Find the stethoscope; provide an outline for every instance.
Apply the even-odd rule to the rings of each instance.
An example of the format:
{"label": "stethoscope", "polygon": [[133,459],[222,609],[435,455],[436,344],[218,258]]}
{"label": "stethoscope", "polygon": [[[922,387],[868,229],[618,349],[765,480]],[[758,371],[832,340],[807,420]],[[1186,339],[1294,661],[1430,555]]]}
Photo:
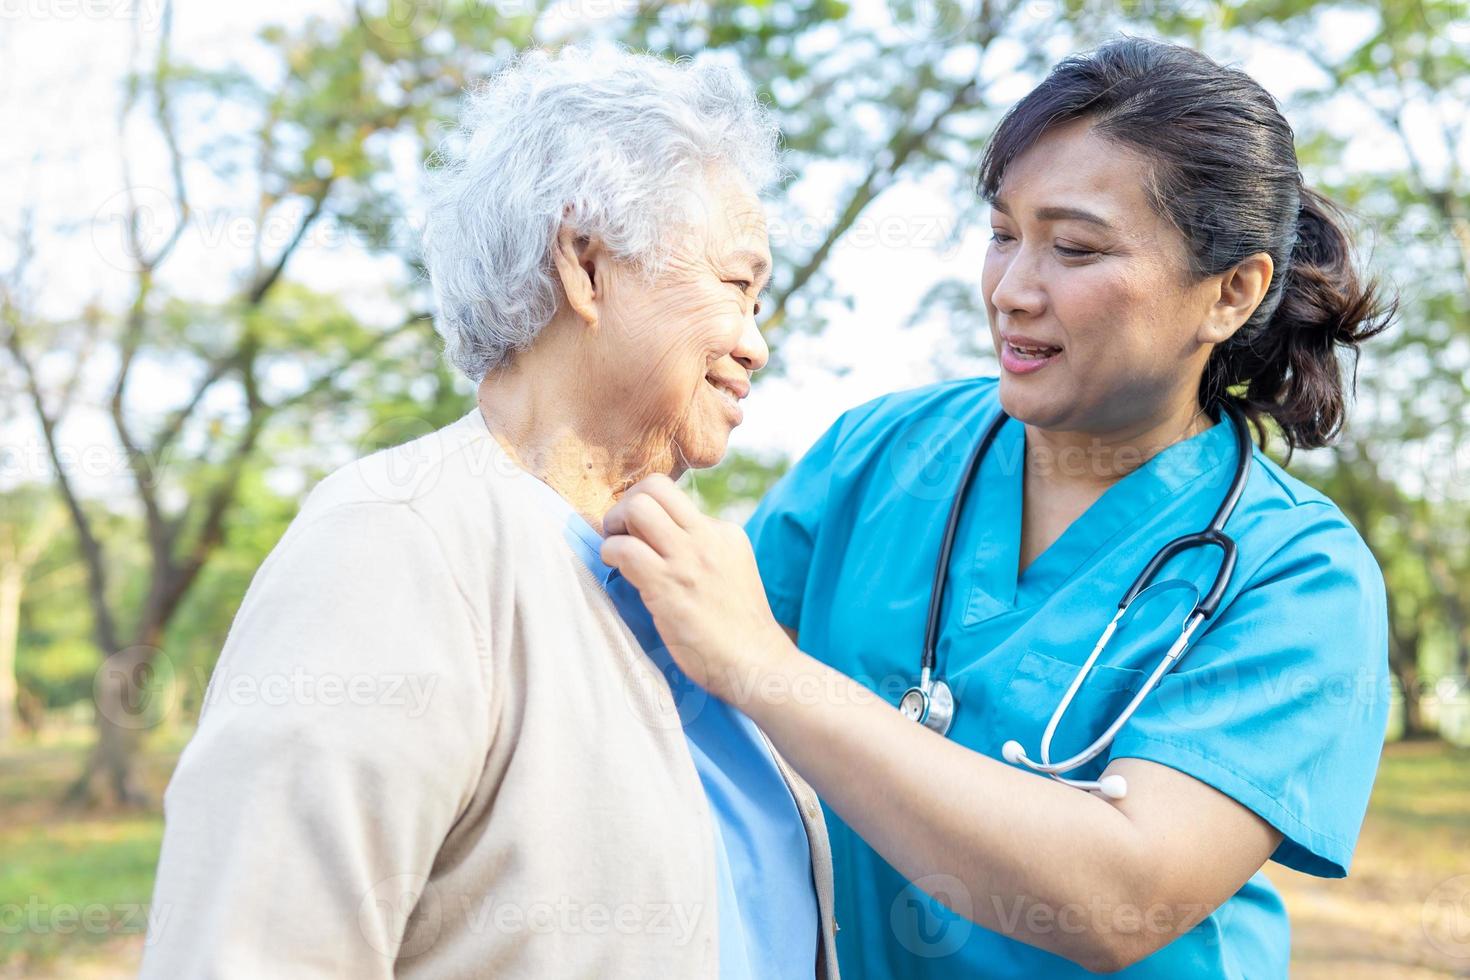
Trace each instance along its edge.
{"label": "stethoscope", "polygon": [[[1241,498],[1249,476],[1253,449],[1245,422],[1234,405],[1222,400],[1219,404],[1232,421],[1238,454],[1233,480],[1223,500],[1206,529],[1174,539],[1157,552],[1131,584],[1114,615],[1056,707],[1042,735],[1039,762],[1029,759],[1019,742],[1010,739],[1002,746],[1002,757],[1011,764],[1023,766],[1080,789],[1095,790],[1112,799],[1122,799],[1128,790],[1124,777],[1114,774],[1098,780],[1069,779],[1061,775],[1093,760],[1108,747],[1145,698],[1180,659],[1198,627],[1214,614],[1227,588],[1236,562],[1236,544],[1223,530]],[[1058,725],[1119,626],[1128,618],[1135,601],[1142,595],[1195,586],[1177,579],[1151,584],[1152,579],[1169,560],[1185,550],[1206,546],[1219,547],[1223,555],[1212,585],[1186,617],[1179,636],[1120,714],[1093,743],[1069,759],[1051,762],[1051,743]],[[963,510],[963,503],[983,458],[1009,416],[1002,410],[986,431],[968,461],[947,520],[930,596],[919,683],[904,693],[898,707],[904,716],[944,736],[950,731],[957,704],[950,686],[935,673],[941,605],[956,530]]]}

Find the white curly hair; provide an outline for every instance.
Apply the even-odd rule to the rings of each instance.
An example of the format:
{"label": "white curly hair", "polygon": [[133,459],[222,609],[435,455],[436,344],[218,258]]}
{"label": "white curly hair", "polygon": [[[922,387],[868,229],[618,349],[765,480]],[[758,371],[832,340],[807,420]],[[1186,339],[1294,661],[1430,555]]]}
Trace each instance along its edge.
{"label": "white curly hair", "polygon": [[714,165],[729,167],[760,194],[781,176],[777,127],[740,69],[706,56],[673,62],[604,43],[564,47],[557,55],[531,49],[469,91],[458,128],[431,157],[427,177],[428,196],[422,255],[438,308],[436,323],[449,361],[474,382],[527,346],[554,315],[561,295],[550,256],[560,226],[565,221],[579,234],[600,239],[615,256],[632,264],[652,281],[666,258],[670,228],[687,216],[688,194]]}

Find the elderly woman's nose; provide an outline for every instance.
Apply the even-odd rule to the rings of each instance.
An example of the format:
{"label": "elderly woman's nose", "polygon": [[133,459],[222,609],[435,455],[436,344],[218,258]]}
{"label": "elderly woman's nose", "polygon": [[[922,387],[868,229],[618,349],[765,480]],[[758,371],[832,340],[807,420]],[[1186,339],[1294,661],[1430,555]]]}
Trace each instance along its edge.
{"label": "elderly woman's nose", "polygon": [[754,316],[750,316],[747,320],[738,342],[730,355],[750,372],[759,371],[769,360],[769,349],[756,323]]}

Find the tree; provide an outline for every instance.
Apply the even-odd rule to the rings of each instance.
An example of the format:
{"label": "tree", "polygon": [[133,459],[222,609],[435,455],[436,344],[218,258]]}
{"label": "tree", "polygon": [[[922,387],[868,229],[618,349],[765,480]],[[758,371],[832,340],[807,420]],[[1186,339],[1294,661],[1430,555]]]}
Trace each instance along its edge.
{"label": "tree", "polygon": [[16,668],[22,601],[28,581],[37,568],[43,556],[65,527],[66,516],[52,498],[13,490],[0,499],[0,747],[6,746],[13,737],[18,707],[18,689]]}
{"label": "tree", "polygon": [[[312,229],[328,223],[356,234],[365,250],[404,257],[408,295],[418,269],[405,234],[406,196],[381,178],[393,171],[389,150],[397,138],[421,161],[462,87],[534,40],[555,43],[579,34],[583,25],[558,23],[541,4],[513,16],[474,2],[415,7],[407,19],[401,5],[360,5],[348,25],[312,18],[297,30],[267,29],[261,37],[286,71],[277,91],[241,71],[199,71],[175,59],[170,48],[171,7],[165,7],[151,62],[128,77],[118,123],[121,134],[146,117],[168,160],[168,191],[151,190],[134,181],[124,152],[125,188],[115,215],[132,295],[122,311],[90,306],[71,322],[51,322],[29,312],[22,274],[7,294],[5,348],[18,369],[86,570],[95,644],[106,659],[96,681],[97,747],[70,798],[141,802],[131,763],[150,715],[149,692],[171,660],[162,653],[168,628],[213,556],[224,546],[241,488],[268,436],[349,399],[348,375],[402,339],[432,350],[426,320],[405,297],[403,318],[377,330],[327,310],[329,297],[307,298],[285,275]],[[944,40],[909,31],[888,42],[844,22],[846,6],[824,0],[788,7],[716,4],[690,19],[680,5],[647,5],[613,28],[632,43],[647,41],[674,56],[691,47],[726,49],[747,58],[789,117],[788,137],[800,160],[846,158],[870,132],[844,114],[866,105],[890,122],[829,227],[780,285],[771,327],[817,326],[813,304],[800,298],[829,290],[819,273],[833,245],[901,172],[942,156],[954,121],[982,105],[977,73],[972,69],[940,70]],[[64,466],[66,416],[89,371],[107,373],[105,401],[141,525],[147,568],[140,591],[113,582],[113,543],[97,531],[98,503],[87,499]],[[221,305],[184,300],[167,270],[181,243],[209,224],[190,192],[190,176],[204,167],[249,186],[254,197],[252,256],[236,295]],[[129,395],[136,372],[151,363],[194,379],[189,395],[161,417],[142,418]],[[180,125],[227,103],[256,119],[245,136],[189,145],[180,135],[209,128]],[[453,388],[439,365],[433,403],[401,396],[372,407],[406,409],[420,419],[451,404]],[[989,44],[1011,6],[989,5],[959,28]],[[837,25],[841,43],[810,59],[797,51],[799,36]],[[41,364],[65,356],[61,336],[83,337],[58,392]],[[896,60],[877,80],[857,52]],[[284,219],[292,226],[276,245],[264,229]],[[88,359],[95,344],[113,360]]]}
{"label": "tree", "polygon": [[[191,71],[173,60],[169,43],[170,8],[165,6],[159,43],[150,66],[128,77],[118,125],[124,132],[145,105],[169,161],[171,192],[161,196],[132,181],[124,153],[125,188],[117,215],[132,298],[115,316],[90,306],[70,324],[33,316],[25,291],[30,229],[22,228],[18,262],[4,292],[4,346],[17,370],[52,464],[52,478],[70,519],[87,576],[94,641],[106,661],[95,682],[97,746],[68,796],[77,803],[109,797],[122,805],[145,800],[133,774],[133,758],[148,723],[149,695],[169,624],[223,541],[244,479],[269,432],[348,400],[350,386],[404,340],[432,349],[428,318],[410,308],[388,327],[367,326],[340,306],[286,285],[285,271],[313,228],[329,220],[361,231],[371,248],[386,248],[391,230],[381,224],[385,192],[373,184],[387,157],[373,142],[404,131],[422,138],[434,99],[452,92],[450,79],[404,78],[403,85],[418,101],[395,97],[368,55],[373,35],[363,28],[321,39],[321,24],[310,23],[301,37],[271,34],[293,72],[275,93],[243,76]],[[168,297],[165,267],[186,234],[203,216],[193,211],[186,174],[192,162],[178,135],[175,99],[199,94],[232,99],[257,113],[250,149],[256,201],[252,258],[234,298],[208,308]],[[92,371],[92,343],[63,344],[78,337],[99,339],[109,354],[105,402],[139,514],[148,566],[140,595],[111,581],[110,543],[96,528],[100,509],[84,498],[68,468],[64,422]],[[188,397],[157,418],[140,419],[129,398],[134,372],[149,361],[193,379]],[[194,157],[227,169],[238,164],[225,146],[199,145]],[[58,389],[48,384],[42,361],[70,360],[69,374]],[[277,217],[294,225],[278,246],[265,231]]]}
{"label": "tree", "polygon": [[[1328,118],[1327,108],[1348,104],[1368,123],[1355,134],[1336,133],[1317,123],[1307,130],[1315,178],[1360,213],[1375,265],[1404,299],[1403,315],[1394,331],[1367,347],[1361,367],[1359,412],[1335,451],[1318,470],[1319,479],[1359,527],[1385,570],[1393,616],[1391,663],[1404,698],[1404,732],[1409,737],[1430,734],[1420,701],[1427,677],[1454,673],[1463,679],[1470,669],[1470,459],[1463,456],[1470,430],[1470,180],[1465,167],[1470,106],[1470,48],[1449,38],[1470,38],[1470,6],[1460,0],[1430,3],[1401,0],[1362,9],[1372,16],[1359,41],[1340,57],[1330,58],[1312,46],[1304,49],[1321,73],[1322,84],[1301,97],[1302,116],[1309,120]],[[1291,5],[1275,29],[1283,43],[1321,25],[1322,12]],[[1370,168],[1350,167],[1370,139],[1398,149],[1398,160]],[[1449,649],[1448,657],[1436,658],[1436,649]]]}

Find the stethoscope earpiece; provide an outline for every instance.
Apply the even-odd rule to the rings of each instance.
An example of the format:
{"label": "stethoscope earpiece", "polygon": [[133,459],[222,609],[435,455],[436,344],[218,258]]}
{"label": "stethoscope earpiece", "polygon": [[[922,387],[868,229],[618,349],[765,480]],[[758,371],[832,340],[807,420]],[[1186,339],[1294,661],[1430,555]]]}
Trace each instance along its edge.
{"label": "stethoscope earpiece", "polygon": [[[1023,765],[1034,770],[1043,772],[1055,779],[1073,787],[1100,792],[1104,796],[1112,800],[1120,800],[1126,797],[1128,788],[1126,778],[1117,774],[1107,775],[1096,781],[1075,780],[1065,778],[1055,772],[1047,771],[1058,767],[1036,764],[1027,758],[1021,744],[1015,740],[1008,740],[1002,745],[1001,754],[1004,761],[1012,765]],[[1068,769],[1076,767],[1064,764]]]}

